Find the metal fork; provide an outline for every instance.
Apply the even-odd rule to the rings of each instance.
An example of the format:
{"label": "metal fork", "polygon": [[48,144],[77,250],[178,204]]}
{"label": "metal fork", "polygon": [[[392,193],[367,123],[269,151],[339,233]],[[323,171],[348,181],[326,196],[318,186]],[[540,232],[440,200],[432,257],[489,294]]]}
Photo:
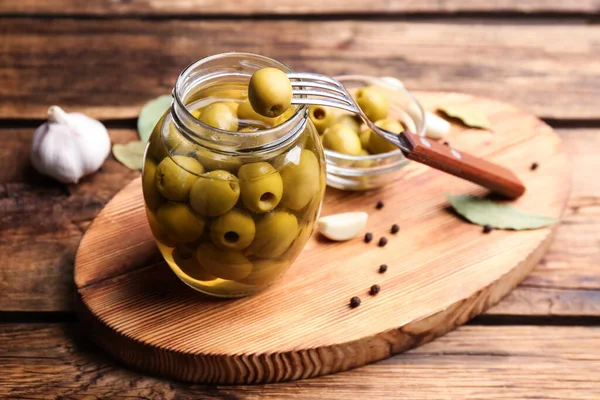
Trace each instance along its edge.
{"label": "metal fork", "polygon": [[513,172],[501,166],[425,138],[410,132],[406,129],[398,135],[380,128],[370,121],[344,86],[334,78],[320,74],[310,73],[287,73],[293,88],[292,104],[299,105],[317,105],[341,109],[358,115],[373,132],[397,146],[407,158],[430,166],[434,168],[473,182],[509,198],[517,198],[525,192],[525,188],[523,184]]}

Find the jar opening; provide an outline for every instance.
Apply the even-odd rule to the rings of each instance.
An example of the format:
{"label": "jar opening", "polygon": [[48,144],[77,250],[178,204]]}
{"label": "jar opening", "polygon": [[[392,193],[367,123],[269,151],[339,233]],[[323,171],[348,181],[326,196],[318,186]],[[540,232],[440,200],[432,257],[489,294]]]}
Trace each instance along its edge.
{"label": "jar opening", "polygon": [[287,73],[292,71],[288,66],[270,58],[256,54],[235,52],[231,52],[206,57],[192,64],[185,69],[178,78],[173,91],[174,102],[169,116],[178,131],[188,139],[196,144],[223,154],[253,153],[278,149],[293,141],[304,130],[308,117],[308,106],[297,106],[293,116],[279,125],[270,128],[244,132],[235,132],[214,128],[197,119],[188,107],[199,100],[198,95],[204,91],[217,87],[230,85],[246,89],[251,76],[256,70],[267,67],[277,68]]}

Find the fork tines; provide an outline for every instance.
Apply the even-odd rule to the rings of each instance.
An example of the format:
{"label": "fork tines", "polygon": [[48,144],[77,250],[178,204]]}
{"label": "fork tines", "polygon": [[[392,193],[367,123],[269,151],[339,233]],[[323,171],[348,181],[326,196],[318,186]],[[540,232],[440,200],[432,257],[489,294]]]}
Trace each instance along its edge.
{"label": "fork tines", "polygon": [[341,84],[333,78],[316,74],[306,73],[293,73],[287,74],[290,79],[293,90],[293,95],[292,104],[303,104],[318,105],[341,108],[351,112],[356,112],[356,108],[349,98],[349,94]]}
{"label": "fork tines", "polygon": [[289,79],[294,80],[307,81],[305,82],[312,81],[316,81],[327,82],[337,87],[344,87],[340,82],[333,78],[328,76],[312,73],[289,73],[285,75],[287,75]]}

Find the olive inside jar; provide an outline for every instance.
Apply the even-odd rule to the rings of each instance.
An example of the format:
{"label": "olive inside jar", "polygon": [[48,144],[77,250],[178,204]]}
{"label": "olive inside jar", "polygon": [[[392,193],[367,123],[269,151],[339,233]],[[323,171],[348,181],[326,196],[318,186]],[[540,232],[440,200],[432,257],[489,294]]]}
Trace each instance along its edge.
{"label": "olive inside jar", "polygon": [[254,293],[273,283],[294,261],[310,237],[322,203],[325,189],[324,156],[317,131],[308,118],[308,107],[292,107],[277,118],[268,118],[254,112],[248,101],[248,82],[255,71],[268,67],[291,73],[288,67],[267,57],[244,53],[226,53],[205,58],[189,66],[179,77],[173,91],[173,105],[154,128],[146,151],[142,175],[143,192],[149,224],[163,257],[181,280],[198,291],[218,297],[240,297]]}

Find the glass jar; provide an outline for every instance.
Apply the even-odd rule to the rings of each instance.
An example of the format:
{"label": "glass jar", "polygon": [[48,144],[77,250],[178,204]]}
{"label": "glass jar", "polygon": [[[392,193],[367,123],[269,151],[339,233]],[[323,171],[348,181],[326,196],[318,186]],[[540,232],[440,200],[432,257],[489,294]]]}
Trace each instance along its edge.
{"label": "glass jar", "polygon": [[[154,129],[147,146],[142,174],[143,191],[149,223],[162,255],[177,276],[190,287],[207,294],[220,297],[240,297],[257,292],[275,281],[291,264],[309,239],[320,210],[325,190],[325,171],[324,154],[315,128],[309,120],[307,107],[293,107],[281,116],[273,119],[262,117],[252,111],[247,98],[247,88],[250,77],[258,69],[269,67],[291,72],[288,67],[267,57],[244,53],[225,53],[203,59],[189,66],[179,77],[173,91],[173,104]],[[215,129],[209,118],[222,118],[236,116],[225,124],[230,130]],[[224,105],[205,107],[219,102]]]}

